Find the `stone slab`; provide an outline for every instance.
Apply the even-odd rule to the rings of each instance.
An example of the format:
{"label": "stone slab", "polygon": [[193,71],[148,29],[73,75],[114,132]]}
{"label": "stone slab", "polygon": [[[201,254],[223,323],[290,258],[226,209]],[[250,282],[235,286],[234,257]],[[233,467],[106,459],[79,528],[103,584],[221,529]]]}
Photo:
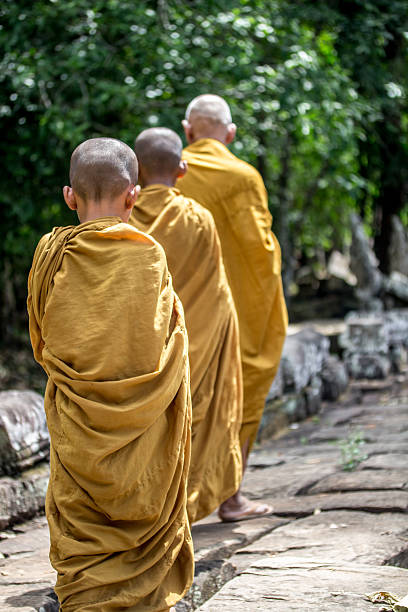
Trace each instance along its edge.
{"label": "stone slab", "polygon": [[39,512],[44,508],[46,490],[48,485],[49,473],[49,469],[48,464],[43,464],[25,472],[19,478],[10,478],[8,477],[0,479],[0,529],[4,529],[16,523],[29,519]]}
{"label": "stone slab", "polygon": [[205,521],[196,524],[192,526],[192,534],[193,538],[196,563],[213,561],[230,557],[236,550],[251,543],[267,534],[281,525],[286,523],[287,519],[279,518],[274,516],[262,517],[253,520],[233,523],[222,523],[214,513]]}
{"label": "stone slab", "polygon": [[408,470],[406,465],[404,470],[362,470],[356,471],[335,473],[320,479],[317,483],[310,487],[307,492],[310,494],[353,491],[366,491],[371,490],[384,492],[390,490],[408,490]]}
{"label": "stone slab", "polygon": [[356,562],[365,564],[382,565],[386,564],[392,559],[408,550],[408,521],[406,515],[395,513],[369,514],[364,512],[344,511],[324,512],[294,521],[289,522],[242,549],[238,550],[237,555],[249,555],[260,557],[282,555],[295,555],[307,559],[313,559],[317,556],[329,562]]}
{"label": "stone slab", "polygon": [[376,491],[361,491],[341,493],[296,496],[284,498],[270,498],[265,500],[273,505],[275,515],[282,516],[303,517],[317,512],[333,510],[356,510],[376,513],[387,512],[395,512],[408,513],[408,491],[394,491],[392,490],[382,494]]}
{"label": "stone slab", "polygon": [[42,605],[45,612],[51,612],[52,601],[47,596],[55,582],[55,573],[50,564],[48,556],[49,548],[49,540],[48,527],[44,516],[19,526],[17,531],[11,530],[0,533],[0,612],[22,611],[27,612],[38,611]]}
{"label": "stone slab", "polygon": [[359,465],[358,469],[363,470],[369,469],[376,470],[393,469],[408,470],[408,446],[406,454],[398,453],[375,454],[369,457]]}
{"label": "stone slab", "polygon": [[296,495],[300,490],[307,489],[313,486],[318,479],[338,471],[338,460],[341,456],[337,454],[332,462],[326,457],[317,457],[313,460],[290,462],[274,467],[248,470],[244,477],[242,487],[244,494],[254,498],[261,498],[267,496],[274,496],[278,497]]}
{"label": "stone slab", "polygon": [[386,590],[401,598],[407,594],[408,570],[381,566],[363,565],[352,563],[333,564],[326,561],[301,559],[295,557],[269,558],[257,561],[243,573],[228,583],[213,597],[199,608],[199,612],[259,612],[340,612],[374,612],[376,608],[364,595],[381,590]]}
{"label": "stone slab", "polygon": [[12,475],[28,468],[48,456],[49,448],[49,436],[47,428],[43,399],[41,395],[33,391],[9,390],[11,391],[0,391],[0,474]]}

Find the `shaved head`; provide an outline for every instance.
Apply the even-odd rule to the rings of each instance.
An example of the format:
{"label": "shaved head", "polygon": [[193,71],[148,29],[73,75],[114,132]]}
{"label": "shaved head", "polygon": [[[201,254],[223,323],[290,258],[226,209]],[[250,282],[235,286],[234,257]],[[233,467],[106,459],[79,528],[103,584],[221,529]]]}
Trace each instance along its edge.
{"label": "shaved head", "polygon": [[173,131],[166,128],[159,127],[147,129],[140,133],[135,142],[135,151],[141,167],[141,171],[147,176],[155,176],[157,177],[170,175],[177,172],[181,158],[183,146],[180,137]]}
{"label": "shaved head", "polygon": [[218,95],[210,94],[203,94],[193,99],[188,106],[186,111],[185,118],[182,122],[188,143],[190,144],[202,138],[214,138],[226,145],[231,143],[235,136],[236,127],[233,123],[229,106],[225,100]]}
{"label": "shaved head", "polygon": [[71,186],[76,194],[85,201],[99,202],[103,200],[114,199],[124,192],[130,184],[136,185],[138,178],[138,165],[136,155],[129,146],[118,140],[111,138],[94,138],[81,143],[74,151],[71,156],[70,173]]}
{"label": "shaved head", "polygon": [[198,118],[206,119],[218,123],[225,125],[231,124],[232,120],[230,109],[226,101],[218,95],[208,94],[203,94],[193,99],[187,107],[185,118],[191,123]]}

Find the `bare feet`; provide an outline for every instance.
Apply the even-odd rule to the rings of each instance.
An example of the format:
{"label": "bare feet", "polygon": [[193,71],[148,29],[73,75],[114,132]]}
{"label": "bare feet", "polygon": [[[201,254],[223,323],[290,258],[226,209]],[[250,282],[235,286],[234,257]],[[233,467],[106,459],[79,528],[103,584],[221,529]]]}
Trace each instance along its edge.
{"label": "bare feet", "polygon": [[264,503],[250,500],[244,496],[243,496],[239,490],[236,494],[221,504],[218,511],[218,515],[222,522],[234,522],[253,519],[273,513],[273,508],[269,505]]}

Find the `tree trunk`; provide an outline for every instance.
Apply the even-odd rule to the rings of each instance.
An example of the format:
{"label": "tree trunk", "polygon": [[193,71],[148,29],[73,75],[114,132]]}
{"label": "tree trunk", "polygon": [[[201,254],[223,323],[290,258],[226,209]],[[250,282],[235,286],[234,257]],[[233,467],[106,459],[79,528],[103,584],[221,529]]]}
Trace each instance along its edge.
{"label": "tree trunk", "polygon": [[400,115],[394,111],[393,115],[384,113],[384,119],[378,129],[381,144],[380,149],[381,169],[380,188],[378,196],[375,202],[375,238],[374,247],[381,271],[388,275],[390,271],[389,251],[391,242],[391,219],[393,215],[398,215],[404,206],[406,197],[406,180],[405,173],[402,169],[407,167],[408,159],[400,141],[395,136],[401,128]]}

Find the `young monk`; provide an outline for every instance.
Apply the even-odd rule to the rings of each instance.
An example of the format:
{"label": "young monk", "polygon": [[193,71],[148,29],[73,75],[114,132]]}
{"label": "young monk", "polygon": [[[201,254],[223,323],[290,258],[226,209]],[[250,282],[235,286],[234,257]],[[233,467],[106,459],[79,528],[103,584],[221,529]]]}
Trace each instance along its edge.
{"label": "young monk", "polygon": [[163,248],[153,239],[126,223],[137,196],[138,167],[135,153],[121,141],[99,137],[80,144],[71,155],[70,185],[63,188],[65,203],[78,213],[80,225],[56,228],[41,239],[35,253],[29,280],[28,306],[31,340],[35,357],[48,374],[45,405],[50,436],[51,471],[46,503],[51,541],[50,559],[58,574],[55,588],[63,612],[168,611],[190,587],[193,574],[193,554],[186,507],[186,487],[190,449],[190,407],[187,344],[182,308],[173,291]]}
{"label": "young monk", "polygon": [[143,188],[131,216],[131,221],[138,228],[154,237],[164,247],[175,288],[184,306],[189,342],[193,422],[192,429],[192,452],[188,488],[188,511],[191,523],[207,516],[239,488],[242,473],[239,434],[242,412],[242,379],[237,318],[222,261],[219,241],[212,215],[197,203],[181,196],[174,186],[176,179],[186,173],[186,163],[181,161],[182,142],[176,133],[166,128],[153,128],[143,131],[136,140],[135,147],[140,167],[139,181]]}
{"label": "young monk", "polygon": [[[267,194],[260,174],[251,166],[233,155],[227,147],[235,138],[236,126],[232,122],[229,105],[217,95],[206,94],[197,97],[189,104],[183,124],[188,145],[183,154],[183,159],[188,162],[189,172],[178,180],[177,186],[185,196],[195,198],[213,214],[220,239],[226,271],[237,311],[239,323],[244,389],[243,421],[240,434],[244,464],[255,439],[264,407],[265,399],[278,367],[287,327],[287,313],[282,289],[281,274],[281,256],[279,244],[271,229],[271,217],[268,209]],[[270,506],[249,501],[238,491],[221,509],[220,515],[223,520],[238,520],[272,511]]]}

